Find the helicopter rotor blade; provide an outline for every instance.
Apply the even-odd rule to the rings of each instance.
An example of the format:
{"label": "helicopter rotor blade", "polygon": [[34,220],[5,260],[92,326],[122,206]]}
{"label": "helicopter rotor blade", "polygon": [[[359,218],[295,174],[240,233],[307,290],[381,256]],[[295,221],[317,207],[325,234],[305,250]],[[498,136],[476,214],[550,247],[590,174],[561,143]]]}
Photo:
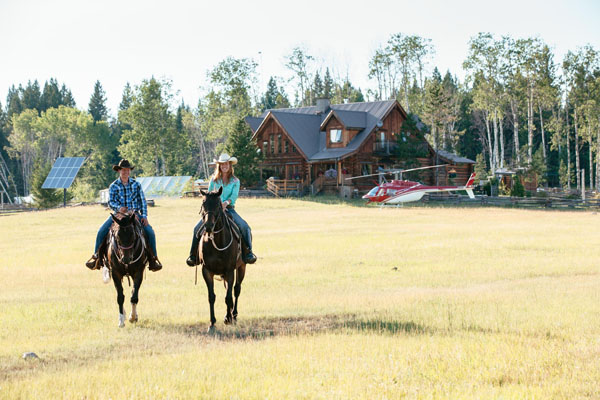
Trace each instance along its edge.
{"label": "helicopter rotor blade", "polygon": [[372,174],[357,176],[355,177],[345,178],[345,180],[350,180],[362,178],[372,176],[384,175],[388,175],[398,173],[404,173],[419,170],[434,168],[439,168],[444,167],[450,165],[448,164],[442,164],[444,165],[439,165],[422,167],[403,170],[401,169],[386,171]]}

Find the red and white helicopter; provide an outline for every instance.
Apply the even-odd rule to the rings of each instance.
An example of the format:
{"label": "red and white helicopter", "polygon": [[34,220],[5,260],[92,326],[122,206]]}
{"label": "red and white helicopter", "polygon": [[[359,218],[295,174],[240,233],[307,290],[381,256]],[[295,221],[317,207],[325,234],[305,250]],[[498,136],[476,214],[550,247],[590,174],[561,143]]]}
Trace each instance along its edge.
{"label": "red and white helicopter", "polygon": [[[446,165],[440,165],[404,170],[393,170],[383,171],[379,173],[349,178],[345,178],[348,180],[362,178],[370,176],[380,176],[381,182],[361,198],[369,200],[367,203],[378,203],[382,205],[399,205],[403,203],[411,202],[420,200],[426,193],[465,190],[470,198],[474,198],[473,187],[474,179],[476,174],[472,173],[467,182],[464,186],[428,186],[416,181],[402,180],[401,175],[406,172],[431,168],[436,168],[443,167]],[[387,183],[384,177],[387,174],[394,174],[396,178]]]}

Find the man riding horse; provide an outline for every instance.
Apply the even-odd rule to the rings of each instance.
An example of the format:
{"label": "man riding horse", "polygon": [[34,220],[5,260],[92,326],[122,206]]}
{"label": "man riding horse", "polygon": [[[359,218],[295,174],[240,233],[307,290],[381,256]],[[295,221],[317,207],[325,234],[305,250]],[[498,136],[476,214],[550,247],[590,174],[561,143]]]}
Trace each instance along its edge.
{"label": "man riding horse", "polygon": [[[109,188],[109,199],[108,206],[116,213],[124,214],[129,211],[135,212],[138,219],[142,225],[150,246],[146,245],[146,251],[149,262],[149,269],[152,271],[157,271],[161,269],[162,265],[157,257],[155,233],[147,218],[147,203],[142,189],[140,183],[129,176],[134,167],[130,165],[129,160],[123,159],[117,165],[113,165],[113,170],[119,173],[119,178],[112,183]],[[86,266],[92,270],[101,268],[104,261],[104,254],[99,254],[99,250],[106,251],[105,239],[113,222],[112,216],[110,216],[101,226],[97,234],[94,253],[90,259],[86,262]]]}

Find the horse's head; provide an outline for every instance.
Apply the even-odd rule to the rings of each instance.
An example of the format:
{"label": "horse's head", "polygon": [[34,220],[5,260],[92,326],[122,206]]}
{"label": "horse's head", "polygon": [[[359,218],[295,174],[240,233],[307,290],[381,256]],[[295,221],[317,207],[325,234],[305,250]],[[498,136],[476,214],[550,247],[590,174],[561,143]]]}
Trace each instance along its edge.
{"label": "horse's head", "polygon": [[111,214],[113,220],[119,225],[115,235],[118,247],[118,250],[121,254],[121,259],[123,263],[128,264],[132,259],[136,241],[135,226],[134,222],[136,217],[134,213],[129,213],[125,214],[119,214],[122,216],[118,218],[115,214]]}
{"label": "horse's head", "polygon": [[222,192],[222,186],[217,191],[209,192],[201,190],[201,193],[204,197],[202,205],[201,212],[204,223],[205,230],[209,234],[213,232],[216,224],[220,217],[223,213],[220,196]]}

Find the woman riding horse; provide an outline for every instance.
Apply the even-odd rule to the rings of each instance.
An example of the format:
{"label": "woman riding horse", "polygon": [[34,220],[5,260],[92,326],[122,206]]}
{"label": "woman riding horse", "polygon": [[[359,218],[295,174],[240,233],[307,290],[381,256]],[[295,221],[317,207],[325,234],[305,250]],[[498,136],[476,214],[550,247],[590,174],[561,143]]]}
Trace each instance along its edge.
{"label": "woman riding horse", "polygon": [[[227,153],[222,153],[218,160],[213,160],[216,164],[215,171],[209,183],[208,191],[215,191],[222,187],[221,200],[223,209],[234,221],[241,231],[243,246],[243,261],[247,264],[252,264],[256,262],[257,258],[252,251],[252,239],[250,227],[239,215],[235,210],[235,204],[238,197],[240,187],[240,183],[239,179],[235,177],[233,167],[237,162],[237,157],[230,157]],[[199,262],[198,258],[199,234],[203,226],[204,221],[201,219],[195,227],[191,247],[190,254],[186,262],[189,267],[197,266]]]}

